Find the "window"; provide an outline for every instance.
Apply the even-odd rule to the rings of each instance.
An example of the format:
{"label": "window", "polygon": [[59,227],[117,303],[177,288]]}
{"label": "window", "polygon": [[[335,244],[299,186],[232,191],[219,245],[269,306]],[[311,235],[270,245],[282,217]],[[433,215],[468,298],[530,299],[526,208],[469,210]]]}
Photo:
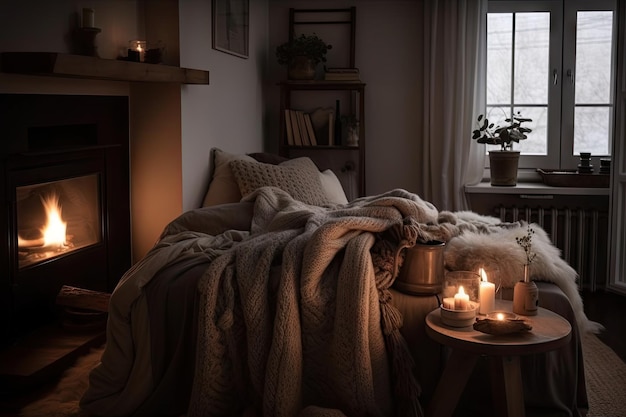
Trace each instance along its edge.
{"label": "window", "polygon": [[487,115],[491,122],[500,122],[518,112],[534,121],[527,125],[534,130],[526,140],[514,145],[514,149],[521,150],[520,168],[577,169],[580,152],[591,152],[594,166],[599,166],[599,158],[611,156],[614,116],[615,54],[617,14],[615,0],[581,1],[577,0],[520,1],[490,1],[487,23]]}

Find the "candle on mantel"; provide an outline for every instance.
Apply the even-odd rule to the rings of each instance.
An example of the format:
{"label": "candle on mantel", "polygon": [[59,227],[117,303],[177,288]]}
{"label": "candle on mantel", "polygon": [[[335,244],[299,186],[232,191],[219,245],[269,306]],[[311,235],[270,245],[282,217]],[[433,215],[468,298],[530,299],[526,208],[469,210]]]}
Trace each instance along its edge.
{"label": "candle on mantel", "polygon": [[468,310],[469,308],[469,295],[465,293],[463,286],[459,286],[459,290],[458,290],[457,294],[454,295],[454,309],[457,310]]}
{"label": "candle on mantel", "polygon": [[479,290],[479,304],[480,302],[479,311],[480,314],[487,314],[495,309],[495,284],[488,281],[486,272],[482,267],[480,270],[481,280]]}

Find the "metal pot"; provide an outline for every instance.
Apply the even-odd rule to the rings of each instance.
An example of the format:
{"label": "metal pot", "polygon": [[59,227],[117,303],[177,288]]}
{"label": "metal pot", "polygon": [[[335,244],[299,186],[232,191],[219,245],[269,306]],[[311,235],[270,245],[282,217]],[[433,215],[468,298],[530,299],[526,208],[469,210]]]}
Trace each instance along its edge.
{"label": "metal pot", "polygon": [[415,295],[426,295],[439,294],[442,290],[444,274],[444,254],[445,242],[437,241],[431,241],[423,243],[417,243],[412,247],[406,248],[404,263],[398,268],[400,254],[403,247],[399,248],[396,254],[394,268],[396,278],[393,287],[403,292]]}

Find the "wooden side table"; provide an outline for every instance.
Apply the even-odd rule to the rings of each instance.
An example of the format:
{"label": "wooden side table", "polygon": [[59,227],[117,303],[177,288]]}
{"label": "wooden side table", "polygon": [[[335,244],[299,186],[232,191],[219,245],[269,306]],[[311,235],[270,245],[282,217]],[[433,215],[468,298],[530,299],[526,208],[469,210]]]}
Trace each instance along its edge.
{"label": "wooden side table", "polygon": [[[478,358],[483,355],[491,358],[491,376],[494,389],[494,405],[499,416],[521,417],[525,415],[522,380],[520,366],[520,356],[546,352],[557,349],[567,344],[571,337],[571,324],[558,314],[544,308],[539,308],[538,314],[527,318],[532,325],[532,331],[508,335],[490,335],[476,331],[470,326],[462,328],[451,328],[442,323],[439,309],[432,311],[426,318],[426,333],[435,341],[452,349],[434,394],[427,408],[427,417],[451,416],[455,409]],[[498,300],[496,309],[512,311],[511,301]],[[496,390],[503,383],[504,392]]]}

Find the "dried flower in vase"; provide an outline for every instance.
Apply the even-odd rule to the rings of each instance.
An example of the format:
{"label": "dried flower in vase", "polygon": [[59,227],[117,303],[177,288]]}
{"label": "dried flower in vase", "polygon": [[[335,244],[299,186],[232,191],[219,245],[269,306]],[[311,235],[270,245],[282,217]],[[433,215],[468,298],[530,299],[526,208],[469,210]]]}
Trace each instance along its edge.
{"label": "dried flower in vase", "polygon": [[525,236],[520,237],[516,237],[516,243],[522,247],[525,253],[526,257],[526,262],[524,265],[524,281],[527,282],[529,281],[529,267],[530,265],[536,257],[536,253],[532,251],[532,238],[535,233],[534,229],[532,229],[530,225],[527,225],[527,232]]}

